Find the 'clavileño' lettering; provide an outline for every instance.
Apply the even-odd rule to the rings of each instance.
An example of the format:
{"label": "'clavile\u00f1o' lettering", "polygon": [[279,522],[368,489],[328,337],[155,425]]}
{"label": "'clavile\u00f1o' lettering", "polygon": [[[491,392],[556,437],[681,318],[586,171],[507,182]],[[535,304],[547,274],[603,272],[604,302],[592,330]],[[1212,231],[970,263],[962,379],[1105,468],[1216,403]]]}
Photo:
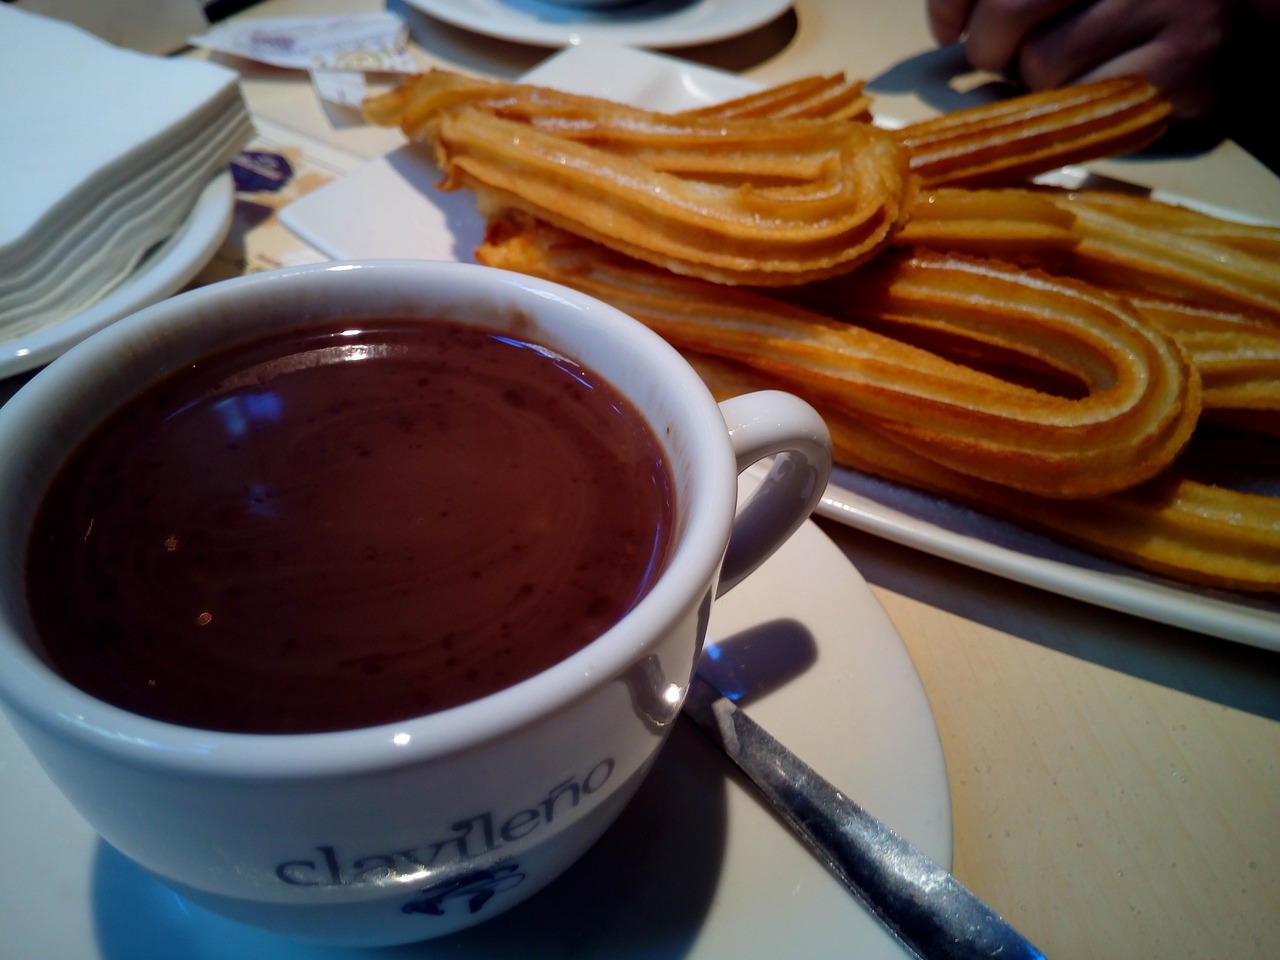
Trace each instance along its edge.
{"label": "'clavile\u00f1o' lettering", "polygon": [[317,844],[312,854],[279,863],[274,871],[279,880],[291,886],[322,887],[378,883],[399,879],[407,880],[444,864],[464,861],[499,850],[503,846],[525,838],[588,799],[610,779],[615,765],[613,759],[607,758],[594,765],[582,779],[571,778],[555,785],[536,803],[499,818],[491,810],[449,824],[450,835],[398,850],[367,852],[351,857],[335,844]]}

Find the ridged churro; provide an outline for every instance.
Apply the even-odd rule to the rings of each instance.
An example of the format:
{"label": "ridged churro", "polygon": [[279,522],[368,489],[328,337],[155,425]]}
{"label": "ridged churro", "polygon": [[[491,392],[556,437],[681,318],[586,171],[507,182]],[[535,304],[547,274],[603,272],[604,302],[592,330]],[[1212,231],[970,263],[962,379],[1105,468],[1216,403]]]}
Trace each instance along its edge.
{"label": "ridged churro", "polygon": [[957,252],[972,252],[1051,268],[1121,294],[1162,297],[1241,311],[1280,318],[1280,227],[1242,223],[1142,195],[1096,189],[1072,190],[1028,185],[998,188],[935,187],[922,192],[907,223],[896,235],[894,245]]}
{"label": "ridged churro", "polygon": [[866,124],[834,120],[766,120],[666,115],[580,97],[559,96],[525,85],[502,84],[488,88],[434,72],[418,79],[411,89],[367,105],[371,118],[398,117],[406,132],[431,140],[443,175],[442,189],[466,187],[478,193],[488,214],[507,208],[525,212],[673,272],[731,284],[776,285],[802,283],[848,271],[880,251],[907,218],[917,184],[907,168],[907,155],[886,133]]}
{"label": "ridged churro", "polygon": [[1203,307],[1182,301],[1145,296],[1127,298],[1139,311],[1180,343],[1199,372],[1202,384],[1202,401],[1205,417],[1280,436],[1280,323],[1238,312]]}
{"label": "ridged churro", "polygon": [[1280,317],[1280,228],[1245,225],[1147,197],[1100,191],[1044,192],[1074,217],[1073,228],[1078,237],[1070,273],[1100,285],[1126,292],[1160,295],[1230,310],[1239,310]]}
{"label": "ridged churro", "polygon": [[842,76],[804,78],[720,105],[665,115],[525,85],[490,83],[437,71],[368,103],[369,116],[434,145],[446,188],[472,188],[490,224],[479,261],[562,282],[614,304],[649,325],[687,355],[717,395],[771,385],[803,395],[827,417],[842,464],[964,502],[1119,560],[1195,583],[1240,590],[1280,592],[1280,498],[1218,480],[1210,469],[1227,458],[1201,455],[1209,420],[1280,435],[1280,228],[1242,225],[1144,197],[1033,186],[1025,179],[1058,166],[1142,147],[1163,131],[1169,107],[1147,81],[1126,78],[1019,97],[886,132],[866,123],[866,91]]}
{"label": "ridged churro", "polygon": [[[849,467],[987,511],[1091,551],[1163,575],[1223,589],[1265,593],[1280,592],[1280,498],[1216,485],[1195,475],[1180,462],[1142,485],[1094,498],[1065,500],[1012,493],[1008,488],[950,469],[904,446],[865,419],[814,400],[831,431],[837,461]],[[695,352],[686,352],[686,357],[719,400],[756,389],[789,387],[755,368]],[[1213,448],[1198,459],[1222,462],[1221,452]]]}
{"label": "ridged churro", "polygon": [[678,112],[682,116],[729,118],[814,119],[871,121],[871,98],[865,92],[863,81],[847,79],[843,73],[829,76],[811,76],[765,88],[760,91],[727,101]]}
{"label": "ridged churro", "polygon": [[1067,164],[1135,151],[1150,144],[1166,130],[1170,106],[1150,82],[1134,75],[1036,92],[954,112],[901,127],[893,133],[911,154],[911,165],[927,187],[942,185],[1009,185]]}
{"label": "ridged churro", "polygon": [[[1140,483],[1167,467],[1188,440],[1199,412],[1198,379],[1175,344],[1119,302],[1080,285],[1000,264],[955,257],[887,259],[812,293],[819,311],[749,290],[731,290],[660,271],[543,224],[521,219],[492,226],[488,242],[476,253],[482,262],[556,280],[617,305],[679,347],[747,363],[795,386],[801,393],[866,417],[901,444],[955,470],[1018,489],[1056,497],[1090,496]],[[1077,385],[1072,396],[1044,392],[866,328],[860,321],[902,325],[1028,357]],[[824,311],[834,303],[842,305],[839,320]]]}
{"label": "ridged churro", "polygon": [[1046,266],[1065,263],[1080,240],[1074,226],[1075,216],[1049,198],[1027,189],[974,189],[939,187],[922,193],[913,208],[911,218],[895,236],[894,245],[920,249],[967,253],[1019,263]]}

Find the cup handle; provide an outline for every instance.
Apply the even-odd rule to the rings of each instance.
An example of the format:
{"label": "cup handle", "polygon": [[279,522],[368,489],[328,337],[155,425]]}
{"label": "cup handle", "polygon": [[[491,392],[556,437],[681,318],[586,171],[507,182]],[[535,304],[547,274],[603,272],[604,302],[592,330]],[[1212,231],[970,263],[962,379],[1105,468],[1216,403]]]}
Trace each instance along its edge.
{"label": "cup handle", "polygon": [[728,591],[758,567],[799,528],[816,507],[826,487],[832,465],[831,434],[821,417],[809,404],[786,392],[766,390],[731,398],[719,404],[728,429],[740,473],[767,456],[777,457],[766,477],[737,512],[721,572],[717,597]]}

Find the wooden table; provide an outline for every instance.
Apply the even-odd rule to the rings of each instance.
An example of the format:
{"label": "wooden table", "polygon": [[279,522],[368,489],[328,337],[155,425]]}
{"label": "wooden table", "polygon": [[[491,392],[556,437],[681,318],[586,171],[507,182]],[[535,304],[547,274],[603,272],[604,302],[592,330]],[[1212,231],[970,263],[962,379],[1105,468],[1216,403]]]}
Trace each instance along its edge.
{"label": "wooden table", "polygon": [[[1054,958],[1269,958],[1280,943],[1280,655],[1182,631],[1031,589],[826,522],[822,526],[867,578],[908,646],[931,701],[945,752],[954,816],[954,872]],[[973,77],[948,82],[958,67],[954,51],[935,51],[925,25],[922,0],[796,0],[790,13],[742,38],[679,52],[686,58],[768,82],[839,69],[868,79],[880,113],[910,120],[961,103]],[[1175,160],[1123,161],[1099,165],[1103,172],[1280,221],[1280,181],[1241,149],[1227,142],[1204,154]],[[247,100],[266,131],[287,130],[353,158],[373,158],[401,144],[399,131],[370,128],[322,107],[301,75],[233,61],[242,70]],[[533,66],[550,52],[478,37],[440,24],[392,0],[411,25],[420,62],[509,78]],[[240,17],[311,15],[382,9],[379,0],[268,0]],[[271,265],[285,234],[257,235],[241,259],[214,264],[208,276]],[[306,259],[307,251],[290,248],[289,258]]]}

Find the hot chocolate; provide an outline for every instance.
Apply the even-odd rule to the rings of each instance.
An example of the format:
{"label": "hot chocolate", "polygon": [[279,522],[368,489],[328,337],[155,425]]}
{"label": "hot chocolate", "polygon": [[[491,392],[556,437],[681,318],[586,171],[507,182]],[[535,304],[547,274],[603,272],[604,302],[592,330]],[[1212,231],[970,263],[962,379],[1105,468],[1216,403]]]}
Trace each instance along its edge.
{"label": "hot chocolate", "polygon": [[609,627],[639,599],[661,570],[671,537],[672,484],[658,441],[639,413],[602,378],[563,357],[505,334],[443,321],[377,319],[273,334],[200,361],[159,382],[108,419],[67,462],[41,507],[28,550],[28,588],[33,614],[47,654],[66,678],[95,695],[137,713],[196,727],[251,732],[309,732],[374,725],[447,708],[507,687],[571,655]]}

